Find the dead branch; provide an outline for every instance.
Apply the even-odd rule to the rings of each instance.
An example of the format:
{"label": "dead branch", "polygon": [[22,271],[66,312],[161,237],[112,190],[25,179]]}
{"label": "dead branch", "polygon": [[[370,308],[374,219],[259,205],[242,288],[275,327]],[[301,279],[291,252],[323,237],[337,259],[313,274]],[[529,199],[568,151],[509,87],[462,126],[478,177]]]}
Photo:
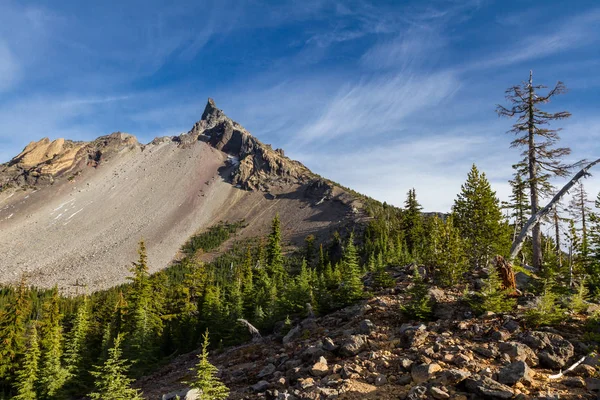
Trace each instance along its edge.
{"label": "dead branch", "polygon": [[529,219],[512,245],[508,261],[512,262],[521,250],[526,238],[531,232],[535,226],[539,224],[542,219],[551,211],[555,204],[583,177],[591,175],[587,171],[600,162],[599,158],[586,166],[582,169],[557,193],[548,204]]}
{"label": "dead branch", "polygon": [[557,374],[548,376],[549,379],[560,379],[562,376],[563,378],[564,373],[571,371],[581,364],[582,363],[583,363],[586,357],[584,356],[578,361],[570,367],[564,371],[561,371]]}

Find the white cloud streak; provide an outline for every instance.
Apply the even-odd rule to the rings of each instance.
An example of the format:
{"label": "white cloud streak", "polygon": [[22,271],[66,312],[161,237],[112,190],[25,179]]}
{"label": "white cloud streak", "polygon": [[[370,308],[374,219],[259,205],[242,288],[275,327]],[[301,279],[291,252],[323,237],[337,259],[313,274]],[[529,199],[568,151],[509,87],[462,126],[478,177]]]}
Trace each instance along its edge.
{"label": "white cloud streak", "polygon": [[301,144],[312,141],[329,141],[347,135],[371,136],[385,132],[392,132],[403,128],[402,122],[407,117],[421,111],[425,112],[428,107],[433,107],[450,96],[459,88],[460,83],[452,73],[440,73],[427,76],[421,76],[416,74],[404,73],[393,76],[379,76],[373,79],[367,79],[354,85],[347,85],[338,92],[318,117],[302,128],[296,136],[296,141]]}

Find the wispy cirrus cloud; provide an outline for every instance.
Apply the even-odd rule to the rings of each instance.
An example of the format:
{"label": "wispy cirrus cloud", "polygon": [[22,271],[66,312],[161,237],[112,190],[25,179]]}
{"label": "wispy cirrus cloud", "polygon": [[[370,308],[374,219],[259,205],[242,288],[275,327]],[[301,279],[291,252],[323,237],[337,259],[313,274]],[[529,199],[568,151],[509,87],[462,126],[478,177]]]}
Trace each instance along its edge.
{"label": "wispy cirrus cloud", "polygon": [[15,56],[6,43],[0,40],[0,92],[4,91],[14,86],[21,77],[21,72],[19,64]]}
{"label": "wispy cirrus cloud", "polygon": [[428,107],[433,107],[450,96],[460,87],[460,83],[452,73],[440,73],[422,76],[412,72],[406,72],[397,75],[385,76],[380,76],[342,87],[320,114],[301,129],[296,136],[296,140],[302,143],[313,141],[320,142],[327,142],[342,136],[353,135],[369,136],[402,129],[402,123],[405,118],[419,111],[426,111]]}
{"label": "wispy cirrus cloud", "polygon": [[[524,34],[522,39],[510,48],[488,58],[468,64],[464,67],[464,71],[470,71],[479,69],[496,68],[542,58],[559,53],[576,49],[600,42],[598,35],[590,34],[600,28],[600,9],[596,9],[589,12],[572,17],[561,23],[557,29],[549,31]],[[520,13],[515,17],[520,19]]]}

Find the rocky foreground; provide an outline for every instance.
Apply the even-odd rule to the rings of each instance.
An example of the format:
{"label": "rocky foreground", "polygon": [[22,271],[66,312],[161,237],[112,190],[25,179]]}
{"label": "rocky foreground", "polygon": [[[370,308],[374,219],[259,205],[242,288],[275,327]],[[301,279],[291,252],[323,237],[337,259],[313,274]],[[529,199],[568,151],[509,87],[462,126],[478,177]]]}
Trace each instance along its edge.
{"label": "rocky foreground", "polygon": [[[221,370],[221,378],[231,389],[230,399],[524,399],[596,399],[600,390],[600,379],[597,375],[598,357],[593,353],[590,344],[582,341],[583,333],[576,320],[585,316],[565,315],[565,320],[575,321],[556,328],[529,329],[524,322],[523,314],[527,306],[520,305],[514,313],[502,315],[488,313],[483,316],[474,316],[457,291],[446,291],[432,286],[429,293],[435,300],[435,321],[423,323],[406,320],[399,308],[404,303],[410,267],[394,270],[397,286],[359,304],[322,317],[299,320],[286,334],[274,334],[214,355],[212,361]],[[196,394],[187,391],[183,382],[191,377],[189,370],[197,361],[194,353],[178,357],[174,362],[139,382],[147,399],[187,398],[195,400]],[[551,377],[582,359],[581,364],[561,377]]]}

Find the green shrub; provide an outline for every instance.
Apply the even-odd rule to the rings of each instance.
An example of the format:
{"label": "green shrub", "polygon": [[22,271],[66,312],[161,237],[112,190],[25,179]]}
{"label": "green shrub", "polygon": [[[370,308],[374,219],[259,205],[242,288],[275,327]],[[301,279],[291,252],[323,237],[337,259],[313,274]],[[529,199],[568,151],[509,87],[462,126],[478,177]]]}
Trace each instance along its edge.
{"label": "green shrub", "polygon": [[428,287],[424,282],[417,269],[415,267],[415,274],[413,280],[413,285],[408,289],[407,293],[410,297],[409,301],[404,305],[401,306],[401,310],[408,318],[420,320],[429,320],[432,316],[432,301],[428,291]]}
{"label": "green shrub", "polygon": [[530,309],[527,311],[525,316],[528,323],[534,326],[549,326],[558,325],[564,318],[564,310],[558,303],[556,293],[552,290],[553,288],[551,283],[545,282],[543,295],[539,299],[539,301],[535,308]]}
{"label": "green shrub", "polygon": [[484,279],[482,288],[476,295],[471,297],[468,301],[471,307],[479,314],[489,311],[496,313],[503,313],[512,311],[516,305],[516,300],[509,297],[509,291],[502,289],[502,283],[497,271],[493,270],[489,274],[488,278]]}

